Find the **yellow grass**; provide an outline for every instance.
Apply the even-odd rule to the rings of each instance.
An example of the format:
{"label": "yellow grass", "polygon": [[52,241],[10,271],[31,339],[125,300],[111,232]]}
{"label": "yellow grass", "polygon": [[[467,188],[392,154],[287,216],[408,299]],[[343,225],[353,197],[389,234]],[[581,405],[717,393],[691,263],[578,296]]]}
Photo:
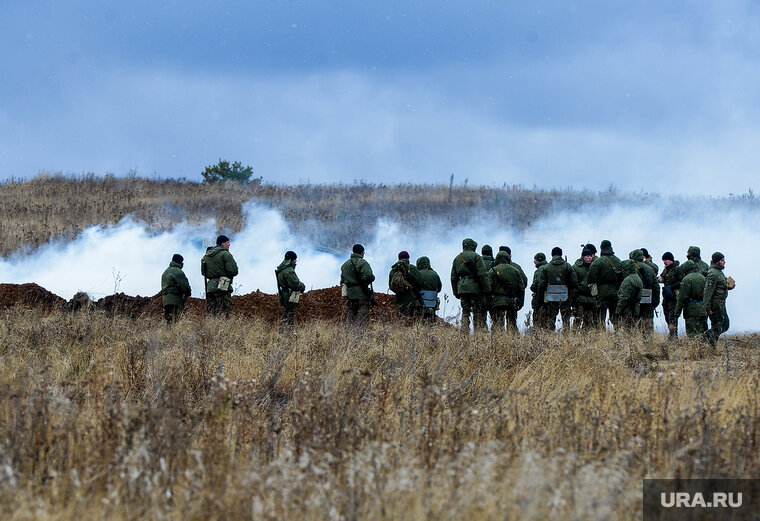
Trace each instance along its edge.
{"label": "yellow grass", "polygon": [[173,519],[632,519],[641,516],[641,480],[646,477],[754,477],[758,474],[760,433],[757,337],[732,338],[731,372],[722,357],[699,358],[700,347],[684,339],[671,347],[669,361],[646,358],[667,342],[658,336],[648,345],[628,335],[462,335],[450,326],[430,328],[375,324],[361,335],[338,324],[312,323],[301,326],[296,337],[280,336],[276,328],[255,320],[184,320],[172,328],[151,320],[13,309],[0,313],[0,516],[4,519]]}

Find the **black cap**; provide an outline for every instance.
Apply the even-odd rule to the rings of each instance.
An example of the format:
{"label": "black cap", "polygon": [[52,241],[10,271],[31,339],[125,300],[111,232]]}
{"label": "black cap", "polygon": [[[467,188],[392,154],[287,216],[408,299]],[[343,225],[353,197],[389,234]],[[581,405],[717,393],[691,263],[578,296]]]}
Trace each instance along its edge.
{"label": "black cap", "polygon": [[562,254],[562,250],[560,247],[556,246],[552,249],[551,253],[552,257],[559,256],[563,255]]}
{"label": "black cap", "polygon": [[184,260],[183,256],[179,254],[174,254],[172,257],[172,261],[178,263],[182,264]]}
{"label": "black cap", "polygon": [[590,243],[586,243],[588,244],[582,245],[583,250],[584,249],[586,249],[590,250],[592,255],[594,255],[597,253],[597,249],[594,244]]}
{"label": "black cap", "polygon": [[645,258],[645,259],[651,256],[646,248],[639,248],[642,252]]}
{"label": "black cap", "polygon": [[216,240],[216,245],[220,245],[226,242],[230,241],[230,240],[226,235],[222,234],[223,235],[219,235]]}
{"label": "black cap", "polygon": [[511,248],[508,246],[499,246],[499,251],[504,251],[511,255]]}
{"label": "black cap", "polygon": [[492,255],[493,253],[492,247],[491,246],[486,244],[482,247],[481,252],[482,255]]}
{"label": "black cap", "polygon": [[284,256],[285,260],[295,260],[297,259],[297,255],[294,251],[290,251],[290,250],[286,252]]}
{"label": "black cap", "polygon": [[355,243],[352,249],[352,252],[358,254],[364,253],[365,249],[363,246],[363,245],[357,243],[356,245]]}
{"label": "black cap", "polygon": [[722,253],[717,251],[712,254],[712,259],[711,257],[712,263],[716,263],[725,258],[724,254],[722,254]]}
{"label": "black cap", "polygon": [[674,256],[671,252],[667,251],[662,256],[662,260],[666,260],[675,261]]}
{"label": "black cap", "polygon": [[589,256],[593,256],[595,254],[591,250],[585,247],[584,247],[581,254],[581,257]]}

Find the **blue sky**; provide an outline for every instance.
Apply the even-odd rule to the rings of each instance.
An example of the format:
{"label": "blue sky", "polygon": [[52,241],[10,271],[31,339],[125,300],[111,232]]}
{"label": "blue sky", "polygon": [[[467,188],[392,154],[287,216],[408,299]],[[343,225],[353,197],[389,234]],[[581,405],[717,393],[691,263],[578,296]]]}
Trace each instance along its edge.
{"label": "blue sky", "polygon": [[604,189],[614,184],[618,189],[725,195],[755,189],[760,153],[760,1],[688,2],[536,2],[454,1],[316,2],[282,1],[72,2],[9,1],[0,20],[0,178],[35,176],[39,171],[125,175],[133,169],[143,176],[200,178],[203,167],[223,158],[248,164],[267,181],[282,183],[352,181],[447,183],[453,172],[456,183]]}

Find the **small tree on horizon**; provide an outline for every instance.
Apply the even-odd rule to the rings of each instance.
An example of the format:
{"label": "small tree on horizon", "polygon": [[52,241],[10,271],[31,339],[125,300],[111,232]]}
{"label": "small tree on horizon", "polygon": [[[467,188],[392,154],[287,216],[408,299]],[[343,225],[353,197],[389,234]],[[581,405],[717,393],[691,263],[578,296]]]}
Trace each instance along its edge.
{"label": "small tree on horizon", "polygon": [[220,159],[218,164],[207,166],[202,174],[204,183],[208,184],[226,181],[232,181],[244,184],[249,184],[253,182],[260,185],[262,178],[260,177],[252,180],[253,172],[252,166],[244,166],[238,161],[231,163],[228,161]]}

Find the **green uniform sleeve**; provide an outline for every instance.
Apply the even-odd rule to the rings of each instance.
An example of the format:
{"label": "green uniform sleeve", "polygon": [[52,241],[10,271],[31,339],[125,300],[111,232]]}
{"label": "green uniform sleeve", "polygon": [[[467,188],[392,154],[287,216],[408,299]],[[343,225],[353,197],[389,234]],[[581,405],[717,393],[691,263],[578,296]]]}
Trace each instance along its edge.
{"label": "green uniform sleeve", "polygon": [[458,279],[459,281],[457,266],[458,257],[453,260],[450,278],[453,293],[455,298],[459,298],[458,293]]}
{"label": "green uniform sleeve", "polygon": [[481,290],[485,293],[491,293],[491,286],[489,277],[488,277],[484,261],[481,256],[478,260],[476,264],[477,273],[481,286]]}
{"label": "green uniform sleeve", "polygon": [[180,289],[184,295],[189,297],[191,294],[191,289],[189,281],[183,271],[179,270],[179,272],[175,278],[177,285]]}
{"label": "green uniform sleeve", "polygon": [[684,282],[682,280],[681,284],[681,288],[678,295],[675,312],[676,317],[680,316],[689,299],[689,295],[691,291],[690,285],[688,281]]}
{"label": "green uniform sleeve", "polygon": [[228,255],[225,255],[224,262],[224,266],[226,271],[230,278],[234,277],[238,275],[238,267],[235,260],[233,256],[228,251]]}
{"label": "green uniform sleeve", "polygon": [[375,281],[375,277],[372,271],[370,264],[366,261],[360,263],[359,272],[363,283],[369,284]]}
{"label": "green uniform sleeve", "polygon": [[703,301],[707,312],[712,311],[713,307],[712,308],[714,294],[717,283],[717,278],[714,273],[715,272],[710,271],[707,276],[703,294]]}

